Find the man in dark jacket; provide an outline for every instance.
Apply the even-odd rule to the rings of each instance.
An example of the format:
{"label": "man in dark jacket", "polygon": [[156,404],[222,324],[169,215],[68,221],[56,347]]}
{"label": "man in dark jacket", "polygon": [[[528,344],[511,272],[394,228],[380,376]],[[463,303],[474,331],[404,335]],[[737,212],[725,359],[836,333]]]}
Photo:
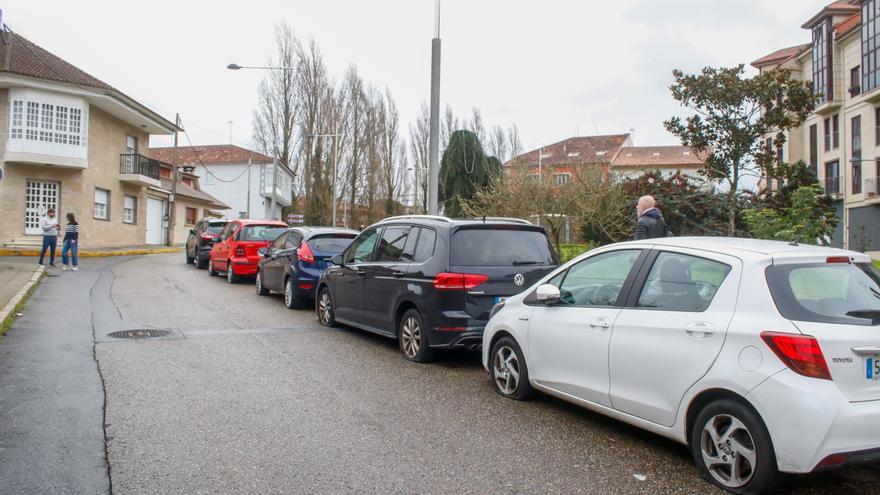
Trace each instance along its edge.
{"label": "man in dark jacket", "polygon": [[662,214],[656,207],[655,199],[651,196],[643,196],[638,201],[637,207],[638,219],[635,231],[634,240],[657,238],[667,236],[667,227]]}

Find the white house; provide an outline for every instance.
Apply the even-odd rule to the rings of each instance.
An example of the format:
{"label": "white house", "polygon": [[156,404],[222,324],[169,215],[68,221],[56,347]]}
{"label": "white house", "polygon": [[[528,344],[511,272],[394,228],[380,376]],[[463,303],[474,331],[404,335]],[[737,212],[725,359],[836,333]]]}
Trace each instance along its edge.
{"label": "white house", "polygon": [[201,189],[228,205],[230,209],[217,211],[227,219],[247,218],[260,219],[282,219],[282,207],[291,206],[293,174],[289,168],[281,164],[273,164],[273,159],[269,156],[230,144],[187,147],[178,147],[175,154],[175,148],[150,148],[150,157],[169,163],[175,162],[185,169],[191,167],[196,175],[201,176]]}

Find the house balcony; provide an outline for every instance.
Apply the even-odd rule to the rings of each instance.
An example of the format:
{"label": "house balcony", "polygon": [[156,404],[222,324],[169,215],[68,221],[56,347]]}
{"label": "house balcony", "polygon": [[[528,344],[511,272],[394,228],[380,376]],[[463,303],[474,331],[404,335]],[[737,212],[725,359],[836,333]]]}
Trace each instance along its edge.
{"label": "house balcony", "polygon": [[835,199],[838,199],[842,197],[841,192],[841,182],[839,176],[834,176],[830,177],[826,177],[824,180],[825,189],[825,193],[829,196]]}
{"label": "house balcony", "polygon": [[843,103],[842,99],[836,97],[831,100],[827,100],[817,105],[814,112],[822,116],[828,116],[832,114],[837,113],[841,107]]}
{"label": "house balcony", "polygon": [[874,203],[880,203],[880,177],[876,177],[872,178],[867,178],[863,180],[863,191],[865,195],[865,199],[869,202]]}
{"label": "house balcony", "polygon": [[138,154],[122,154],[120,157],[120,181],[139,186],[148,187],[160,187],[160,161]]}
{"label": "house balcony", "polygon": [[271,198],[278,206],[290,206],[292,203],[291,199],[292,193],[291,189],[292,183],[292,178],[282,167],[275,167],[272,163],[262,166],[260,178],[260,195],[266,198]]}

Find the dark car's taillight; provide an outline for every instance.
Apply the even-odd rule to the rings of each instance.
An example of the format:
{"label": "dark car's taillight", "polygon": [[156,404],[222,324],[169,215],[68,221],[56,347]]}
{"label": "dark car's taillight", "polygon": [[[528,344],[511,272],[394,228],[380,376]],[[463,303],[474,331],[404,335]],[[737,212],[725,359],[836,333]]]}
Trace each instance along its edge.
{"label": "dark car's taillight", "polygon": [[310,263],[310,264],[315,262],[314,254],[309,245],[304,241],[303,241],[298,251],[298,256],[299,260],[305,263]]}
{"label": "dark car's taillight", "polygon": [[435,276],[433,284],[436,290],[470,290],[480,285],[488,280],[488,276],[483,274],[449,273],[440,273]]}

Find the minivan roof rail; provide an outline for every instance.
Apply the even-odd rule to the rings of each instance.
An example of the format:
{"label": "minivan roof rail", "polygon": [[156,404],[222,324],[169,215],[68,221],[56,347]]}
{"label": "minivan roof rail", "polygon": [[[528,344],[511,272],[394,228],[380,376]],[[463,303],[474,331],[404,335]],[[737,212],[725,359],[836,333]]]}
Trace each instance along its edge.
{"label": "minivan roof rail", "polygon": [[528,225],[532,225],[532,223],[526,220],[517,218],[507,217],[484,217],[475,220],[490,221],[503,221],[522,224]]}
{"label": "minivan roof rail", "polygon": [[383,219],[381,222],[392,220],[418,219],[428,219],[446,222],[452,223],[453,221],[449,218],[444,216],[434,215],[401,215],[399,216],[394,216]]}

